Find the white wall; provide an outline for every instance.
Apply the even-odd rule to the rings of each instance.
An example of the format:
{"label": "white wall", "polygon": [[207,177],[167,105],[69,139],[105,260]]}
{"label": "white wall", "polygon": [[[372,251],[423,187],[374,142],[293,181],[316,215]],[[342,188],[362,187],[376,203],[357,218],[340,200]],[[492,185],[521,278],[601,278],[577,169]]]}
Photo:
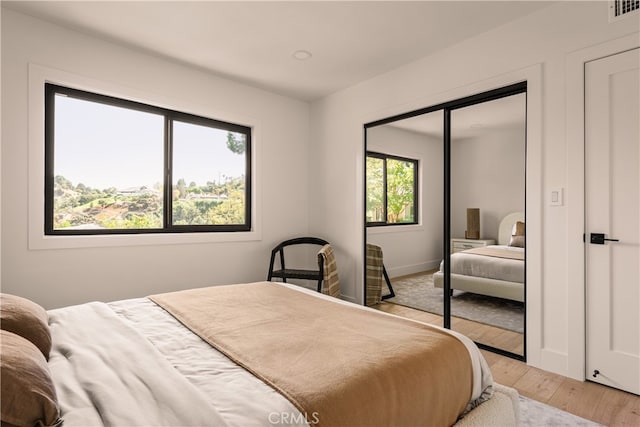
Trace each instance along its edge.
{"label": "white wall", "polygon": [[[239,84],[139,51],[129,49],[8,10],[2,10],[2,291],[29,297],[48,308],[95,300],[110,300],[147,295],[153,293],[214,284],[264,280],[267,273],[270,249],[283,239],[308,234],[308,161],[309,109],[308,104]],[[258,132],[255,142],[260,153],[257,164],[260,187],[258,221],[261,229],[255,240],[213,243],[163,244],[65,249],[34,249],[29,247],[29,181],[35,171],[29,171],[29,135],[42,126],[29,121],[29,64],[35,64],[144,94],[153,99],[170,99],[195,110],[213,110],[230,117],[246,117]]]}
{"label": "white wall", "polygon": [[419,161],[419,188],[418,207],[419,225],[400,225],[385,227],[368,227],[367,232],[367,242],[380,246],[383,251],[385,268],[391,278],[436,268],[442,258],[442,214],[443,166],[442,162],[443,150],[442,139],[438,139],[418,133],[397,128],[390,125],[385,125],[367,129],[367,150],[414,159]]}
{"label": "white wall", "polygon": [[349,278],[344,291],[358,301],[362,299],[362,271],[361,266],[363,249],[362,212],[362,189],[363,123],[444,101],[443,97],[455,93],[457,97],[467,95],[482,84],[541,64],[541,85],[532,89],[541,95],[543,116],[528,124],[541,132],[541,168],[527,172],[538,175],[542,191],[537,200],[528,201],[527,210],[536,210],[540,237],[539,259],[527,260],[539,278],[528,284],[527,295],[535,295],[540,302],[534,301],[528,312],[528,337],[536,337],[528,345],[529,363],[566,375],[579,356],[569,355],[568,344],[571,333],[568,316],[570,278],[567,274],[568,223],[567,208],[572,202],[571,190],[567,188],[564,207],[552,207],[542,201],[549,188],[566,187],[567,147],[565,136],[565,96],[567,82],[578,76],[567,75],[565,65],[568,56],[572,51],[638,32],[638,15],[612,23],[608,22],[607,1],[593,2],[565,2],[541,10],[522,19],[483,34],[413,63],[322,99],[312,105],[311,177],[325,177],[328,170],[337,171],[326,178],[315,182],[315,197],[311,200],[310,229],[324,234],[343,249],[347,269],[342,276]]}
{"label": "white wall", "polygon": [[524,212],[525,203],[525,132],[524,127],[520,129],[500,129],[480,133],[476,137],[453,140],[451,151],[451,236],[464,238],[467,227],[466,220],[466,208],[480,208],[480,228],[481,238],[498,240],[498,230],[500,222],[505,215],[514,212]]}

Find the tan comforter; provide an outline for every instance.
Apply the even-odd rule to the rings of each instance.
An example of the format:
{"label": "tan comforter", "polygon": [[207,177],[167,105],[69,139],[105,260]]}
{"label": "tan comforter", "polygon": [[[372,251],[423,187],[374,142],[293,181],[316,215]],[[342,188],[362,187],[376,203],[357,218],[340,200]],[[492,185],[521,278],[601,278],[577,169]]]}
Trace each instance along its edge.
{"label": "tan comforter", "polygon": [[151,298],[206,341],[287,397],[307,418],[310,424],[330,426],[378,425],[411,426],[426,425],[451,426],[470,403],[474,385],[471,359],[465,345],[456,338],[438,328],[368,310],[360,310],[270,283],[262,283],[221,286],[156,295]]}

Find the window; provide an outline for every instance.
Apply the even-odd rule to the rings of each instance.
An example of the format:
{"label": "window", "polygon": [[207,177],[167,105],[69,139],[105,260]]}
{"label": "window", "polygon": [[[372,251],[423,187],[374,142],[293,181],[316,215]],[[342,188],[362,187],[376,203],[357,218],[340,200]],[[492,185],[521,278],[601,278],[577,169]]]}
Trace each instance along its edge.
{"label": "window", "polygon": [[251,231],[251,128],[126,100],[68,88],[47,83],[45,87],[45,234],[52,235],[116,234],[185,232]]}
{"label": "window", "polygon": [[417,173],[418,161],[411,159],[371,152],[367,152],[366,165],[366,221],[368,226],[392,225],[401,224],[417,224],[417,208],[418,196]]}

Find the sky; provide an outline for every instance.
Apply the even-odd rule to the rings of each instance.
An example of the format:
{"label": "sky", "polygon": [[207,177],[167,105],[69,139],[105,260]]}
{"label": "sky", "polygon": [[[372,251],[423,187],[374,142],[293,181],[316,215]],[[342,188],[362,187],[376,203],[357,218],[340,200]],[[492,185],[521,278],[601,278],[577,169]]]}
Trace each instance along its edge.
{"label": "sky", "polygon": [[[62,175],[76,185],[81,182],[86,186],[99,189],[114,187],[118,189],[143,186],[152,186],[163,182],[164,130],[164,116],[81,100],[56,94],[55,151],[55,175]],[[174,121],[174,184],[181,177],[189,184],[194,181],[197,185],[205,185],[207,181],[219,181],[223,176],[238,177],[244,174],[246,156],[233,153],[226,146],[227,131]]]}

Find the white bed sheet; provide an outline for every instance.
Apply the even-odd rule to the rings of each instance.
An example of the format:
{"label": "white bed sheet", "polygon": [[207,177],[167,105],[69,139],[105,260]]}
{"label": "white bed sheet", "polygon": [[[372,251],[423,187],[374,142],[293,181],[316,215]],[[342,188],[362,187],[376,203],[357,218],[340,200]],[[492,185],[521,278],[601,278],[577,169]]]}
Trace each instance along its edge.
{"label": "white bed sheet", "polygon": [[[494,279],[519,283],[524,283],[525,271],[525,263],[523,260],[504,258],[468,253],[464,251],[451,254],[451,270],[452,274],[456,274]],[[519,253],[523,252],[524,248],[501,245],[493,245],[488,247],[493,247]],[[440,271],[443,271],[443,261],[440,267]]]}
{"label": "white bed sheet", "polygon": [[224,425],[223,419],[200,391],[183,376],[156,350],[154,346],[105,304],[95,302],[49,311],[49,322],[53,344],[49,359],[49,367],[60,407],[64,427],[83,426],[187,426]]}
{"label": "white bed sheet", "polygon": [[300,422],[286,423],[293,426],[308,425],[295,406],[278,392],[238,365],[193,333],[162,308],[147,298],[111,302],[109,306],[118,314],[129,322],[142,335],[183,375],[206,396],[208,400],[229,427],[277,425],[281,424],[281,414],[292,414],[289,419]]}

